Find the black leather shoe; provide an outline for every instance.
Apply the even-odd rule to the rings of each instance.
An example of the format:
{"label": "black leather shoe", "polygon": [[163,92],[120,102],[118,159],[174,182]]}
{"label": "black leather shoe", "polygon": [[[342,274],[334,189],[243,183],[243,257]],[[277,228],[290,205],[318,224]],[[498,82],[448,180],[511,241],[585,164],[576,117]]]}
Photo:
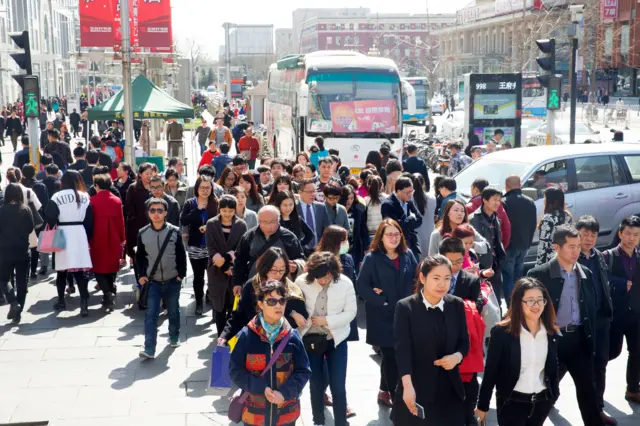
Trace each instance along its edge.
{"label": "black leather shoe", "polygon": [[65,299],[59,299],[54,305],[54,309],[59,311],[62,310],[66,310],[66,302],[63,300]]}
{"label": "black leather shoe", "polygon": [[17,314],[19,317],[21,309],[20,305],[16,302],[14,302],[11,306],[9,311],[7,315],[7,320],[14,320]]}
{"label": "black leather shoe", "polygon": [[80,313],[82,317],[86,317],[89,315],[88,306],[88,299],[82,299],[81,302],[81,308]]}

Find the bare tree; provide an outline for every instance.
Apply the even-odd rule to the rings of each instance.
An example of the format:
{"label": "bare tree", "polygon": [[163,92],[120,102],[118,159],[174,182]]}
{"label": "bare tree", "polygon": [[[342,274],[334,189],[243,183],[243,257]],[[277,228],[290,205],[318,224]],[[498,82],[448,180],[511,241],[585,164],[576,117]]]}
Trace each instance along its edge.
{"label": "bare tree", "polygon": [[191,78],[191,84],[196,87],[196,79],[198,78],[197,74],[195,70],[198,65],[202,55],[202,45],[194,38],[187,38],[184,42],[184,54],[190,59],[192,67],[193,72]]}

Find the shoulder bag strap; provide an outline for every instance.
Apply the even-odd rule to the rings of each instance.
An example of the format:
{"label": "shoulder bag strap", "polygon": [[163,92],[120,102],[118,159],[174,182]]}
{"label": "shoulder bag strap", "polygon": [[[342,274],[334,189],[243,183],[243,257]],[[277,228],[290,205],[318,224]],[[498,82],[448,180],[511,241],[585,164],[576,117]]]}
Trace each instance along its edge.
{"label": "shoulder bag strap", "polygon": [[609,274],[613,273],[612,272],[613,262],[613,250],[611,249],[609,249],[602,252],[604,257],[606,258],[607,265],[609,269]]}
{"label": "shoulder bag strap", "polygon": [[[288,343],[293,333],[293,330],[289,330],[291,331],[285,336],[276,350],[272,355],[270,360],[268,364],[265,368],[260,375],[260,377],[264,377],[266,374],[273,366]],[[250,392],[244,391],[242,395],[240,396],[239,401],[240,403],[244,403],[248,397],[249,393]]]}
{"label": "shoulder bag strap", "polygon": [[174,232],[171,228],[164,240],[157,257],[151,270],[149,274],[149,280],[154,275],[157,270],[158,267],[161,259],[170,241],[172,233]]}

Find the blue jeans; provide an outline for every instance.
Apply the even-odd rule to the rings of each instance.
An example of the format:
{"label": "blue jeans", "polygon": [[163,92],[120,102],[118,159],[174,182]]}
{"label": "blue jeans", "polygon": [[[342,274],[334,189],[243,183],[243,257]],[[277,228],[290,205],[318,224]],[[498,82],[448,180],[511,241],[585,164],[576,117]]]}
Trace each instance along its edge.
{"label": "blue jeans", "polygon": [[509,249],[507,251],[505,259],[502,266],[503,291],[507,307],[510,305],[510,298],[516,282],[523,276],[523,269],[526,256],[528,249]]}
{"label": "blue jeans", "polygon": [[319,425],[325,425],[324,404],[324,393],[326,385],[325,378],[325,356],[329,377],[329,384],[333,400],[333,404],[334,422],[335,426],[347,426],[346,412],[347,408],[346,389],[346,377],[348,353],[346,340],[342,342],[335,348],[334,341],[330,339],[327,351],[323,354],[318,354],[308,353],[311,371],[311,377],[310,388],[313,419],[313,423]]}
{"label": "blue jeans", "polygon": [[202,157],[202,155],[206,150],[207,148],[206,143],[204,144],[199,144],[200,148],[200,154]]}
{"label": "blue jeans", "polygon": [[145,350],[154,355],[157,341],[158,323],[158,319],[160,311],[160,305],[163,298],[166,300],[169,323],[169,334],[170,338],[178,338],[179,334],[180,326],[179,299],[181,287],[181,282],[175,279],[162,283],[150,281],[145,285],[150,286],[148,290],[148,296],[144,327],[145,333]]}

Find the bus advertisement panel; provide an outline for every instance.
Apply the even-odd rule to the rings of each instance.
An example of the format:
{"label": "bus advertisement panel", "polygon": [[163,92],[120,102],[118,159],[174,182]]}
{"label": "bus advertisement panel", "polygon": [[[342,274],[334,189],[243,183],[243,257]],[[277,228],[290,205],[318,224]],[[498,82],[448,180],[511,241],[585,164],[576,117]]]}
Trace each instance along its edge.
{"label": "bus advertisement panel", "polygon": [[369,100],[367,101],[358,101],[332,102],[330,105],[332,128],[334,132],[361,132],[396,133],[398,130],[398,122],[396,112],[395,100],[385,100],[373,101]]}

